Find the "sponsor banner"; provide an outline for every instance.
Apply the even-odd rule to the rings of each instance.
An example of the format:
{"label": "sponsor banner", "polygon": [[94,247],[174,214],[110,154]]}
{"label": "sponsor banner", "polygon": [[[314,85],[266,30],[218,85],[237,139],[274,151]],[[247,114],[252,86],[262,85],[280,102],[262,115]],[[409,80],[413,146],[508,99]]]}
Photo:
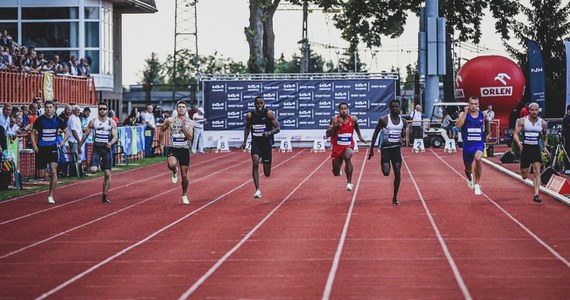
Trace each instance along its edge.
{"label": "sponsor banner", "polygon": [[544,65],[541,50],[537,43],[532,40],[527,40],[528,51],[528,55],[530,71],[530,78],[531,102],[535,102],[539,104],[543,111],[543,116],[546,109],[545,104],[545,82]]}
{"label": "sponsor banner", "polygon": [[349,114],[358,116],[361,129],[374,129],[378,119],[389,112],[387,104],[395,97],[395,80],[382,79],[374,80],[324,80],[272,81],[204,81],[203,85],[206,115],[209,121],[205,126],[205,130],[236,130],[241,131],[245,125],[245,115],[254,109],[254,99],[258,96],[262,96],[265,100],[266,107],[274,111],[283,130],[325,130],[331,118],[338,113],[338,105],[346,102],[349,106]]}

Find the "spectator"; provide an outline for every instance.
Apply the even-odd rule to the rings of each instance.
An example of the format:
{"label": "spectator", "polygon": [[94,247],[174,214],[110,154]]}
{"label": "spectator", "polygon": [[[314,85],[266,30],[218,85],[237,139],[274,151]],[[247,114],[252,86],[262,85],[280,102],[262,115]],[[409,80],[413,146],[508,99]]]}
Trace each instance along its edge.
{"label": "spectator", "polygon": [[160,125],[164,124],[166,118],[165,117],[164,112],[160,107],[156,107],[158,108],[155,111],[154,118],[155,116],[155,122],[157,127],[162,126]]}
{"label": "spectator", "polygon": [[57,73],[58,68],[62,68],[59,55],[53,55],[52,59],[54,64],[53,67],[52,71],[55,73]]}
{"label": "spectator", "polygon": [[77,67],[79,76],[84,76],[89,77],[90,75],[89,70],[89,66],[86,62],[84,58],[82,58],[81,57],[80,62]]}
{"label": "spectator", "polygon": [[[77,76],[79,75],[77,58],[75,57],[77,56],[73,55],[70,57],[70,61],[67,64],[68,70],[68,74],[71,75]],[[65,71],[65,66],[64,69]]]}
{"label": "spectator", "polygon": [[37,108],[36,115],[38,117],[43,114],[42,103],[43,102],[41,98],[39,97],[35,97],[33,101],[36,105],[36,110]]}
{"label": "spectator", "polygon": [[69,118],[69,117],[72,113],[72,106],[68,104],[67,103],[64,107],[64,110],[60,113],[59,117],[66,123],[68,122]]}
{"label": "spectator", "polygon": [[16,135],[16,133],[12,131],[12,129],[10,125],[11,119],[12,105],[8,103],[5,103],[3,108],[2,110],[2,114],[0,114],[0,126],[4,127],[5,132],[8,137],[12,137]]}
{"label": "spectator", "polygon": [[152,105],[148,105],[146,109],[146,112],[143,117],[144,122],[146,127],[145,128],[145,157],[152,157],[152,144],[154,136],[154,132],[156,128],[156,125],[154,116],[153,111],[153,107]]}
{"label": "spectator", "polygon": [[31,103],[30,106],[29,114],[28,115],[26,124],[33,124],[37,118],[38,116],[38,111],[37,106],[35,103]]}
{"label": "spectator", "polygon": [[410,116],[413,122],[412,121],[411,132],[411,141],[412,143],[414,139],[422,139],[423,137],[422,122],[421,123],[422,117],[422,109],[421,105],[416,105],[414,110]]}
{"label": "spectator", "polygon": [[522,108],[520,112],[520,118],[521,118],[525,117],[529,115],[529,111],[526,103]]}
{"label": "spectator", "polygon": [[2,34],[0,38],[0,46],[12,47],[13,43],[12,37],[9,35],[7,30],[3,30]]}
{"label": "spectator", "polygon": [[28,118],[30,111],[28,106],[26,105],[21,105],[20,108],[22,112],[23,120],[23,124],[27,125],[28,123]]}
{"label": "spectator", "polygon": [[81,140],[83,136],[83,132],[80,119],[81,111],[80,107],[77,105],[73,105],[71,108],[71,113],[68,119],[67,124],[69,132],[69,139],[68,139],[71,156],[71,160],[70,165],[75,166],[75,170],[76,176],[81,176],[80,166],[79,168],[80,159],[78,145]]}
{"label": "spectator", "polygon": [[89,123],[90,115],[91,111],[89,107],[85,107],[83,110],[83,113],[80,115],[81,127],[84,133],[86,131],[88,123]]}
{"label": "spectator", "polygon": [[487,110],[485,112],[487,116],[487,121],[491,122],[492,121],[495,119],[495,111],[494,113],[492,105],[488,105],[487,108]]}
{"label": "spectator", "polygon": [[131,112],[128,117],[124,120],[123,125],[124,126],[135,126],[140,125],[144,123],[137,108],[132,108]]}
{"label": "spectator", "polygon": [[119,124],[119,120],[116,116],[116,114],[114,110],[109,110],[108,114],[111,119],[113,119],[113,122],[114,120],[116,124]]}
{"label": "spectator", "polygon": [[194,132],[192,146],[192,153],[196,153],[196,151],[201,152],[199,153],[204,153],[204,140],[203,130],[206,119],[204,116],[204,110],[202,107],[198,107],[197,112],[193,115],[193,119],[195,124],[194,128]]}

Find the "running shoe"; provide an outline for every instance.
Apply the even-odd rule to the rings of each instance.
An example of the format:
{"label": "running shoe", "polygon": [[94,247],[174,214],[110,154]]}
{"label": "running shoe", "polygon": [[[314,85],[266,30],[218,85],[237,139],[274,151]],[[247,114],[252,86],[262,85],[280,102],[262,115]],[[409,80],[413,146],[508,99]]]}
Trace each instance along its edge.
{"label": "running shoe", "polygon": [[351,183],[347,183],[346,189],[348,190],[346,191],[352,191],[353,189],[353,184]]}
{"label": "running shoe", "polygon": [[400,204],[400,202],[396,199],[395,198],[392,202],[392,205],[397,206],[401,205]]}
{"label": "running shoe", "polygon": [[539,196],[540,195],[534,195],[533,200],[533,201],[538,203],[542,202],[542,201]]}
{"label": "running shoe", "polygon": [[54,198],[51,196],[49,196],[48,199],[48,203],[51,204],[55,204]]}
{"label": "running shoe", "polygon": [[111,203],[111,202],[107,197],[103,197],[102,199],[102,203],[109,204],[107,203]]}
{"label": "running shoe", "polygon": [[171,179],[172,183],[177,183],[178,179],[178,167],[177,169],[176,167],[175,172],[173,172]]}
{"label": "running shoe", "polygon": [[261,192],[258,188],[258,191],[257,189],[253,197],[256,198],[261,198],[262,196]]}
{"label": "running shoe", "polygon": [[470,181],[468,181],[467,185],[469,189],[473,189],[474,187],[474,183],[471,179]]}
{"label": "running shoe", "polygon": [[474,187],[474,191],[475,195],[481,195],[482,193],[481,188],[479,184],[475,184]]}
{"label": "running shoe", "polygon": [[187,196],[188,195],[184,195],[183,194],[182,199],[183,204],[187,205],[190,204],[189,200]]}

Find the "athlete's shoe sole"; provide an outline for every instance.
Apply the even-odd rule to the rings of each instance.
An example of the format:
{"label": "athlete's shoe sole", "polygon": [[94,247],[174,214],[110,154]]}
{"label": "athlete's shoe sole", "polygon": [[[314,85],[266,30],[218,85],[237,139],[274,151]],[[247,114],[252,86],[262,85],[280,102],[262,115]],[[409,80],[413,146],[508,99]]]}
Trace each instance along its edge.
{"label": "athlete's shoe sole", "polygon": [[48,203],[51,204],[55,204],[55,201],[53,197],[51,196],[49,196],[48,199]]}
{"label": "athlete's shoe sole", "polygon": [[254,195],[253,198],[261,198],[262,196],[261,191],[259,190],[257,190]]}
{"label": "athlete's shoe sole", "polygon": [[474,191],[475,195],[481,195],[482,193],[481,189],[479,184],[475,184],[474,187]]}
{"label": "athlete's shoe sole", "polygon": [[392,203],[392,205],[397,206],[401,205],[399,204],[401,203],[397,200],[393,200]]}
{"label": "athlete's shoe sole", "polygon": [[186,205],[190,204],[188,197],[185,195],[183,195],[182,198],[182,203]]}
{"label": "athlete's shoe sole", "polygon": [[352,191],[353,189],[353,184],[351,183],[347,183],[346,189],[348,190],[346,191]]}

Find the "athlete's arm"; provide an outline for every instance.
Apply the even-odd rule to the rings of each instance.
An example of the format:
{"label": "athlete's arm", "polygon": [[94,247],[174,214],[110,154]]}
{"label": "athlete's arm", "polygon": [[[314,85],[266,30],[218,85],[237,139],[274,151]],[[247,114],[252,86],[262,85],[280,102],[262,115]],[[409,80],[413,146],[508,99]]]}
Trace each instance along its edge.
{"label": "athlete's arm", "polygon": [[245,149],[246,144],[247,142],[247,138],[248,138],[250,133],[251,119],[251,113],[247,113],[246,116],[246,122],[244,130],[244,140],[240,148]]}
{"label": "athlete's arm", "polygon": [[60,147],[63,147],[66,143],[69,137],[69,131],[67,127],[63,129],[64,135],[63,139],[60,145]]}
{"label": "athlete's arm", "polygon": [[483,114],[485,115],[483,116],[484,122],[484,133],[486,133],[485,136],[485,141],[487,141],[490,137],[491,133],[490,128],[490,123],[488,119],[487,118],[487,113],[486,110]]}
{"label": "athlete's arm", "polygon": [[112,145],[116,143],[118,139],[118,131],[116,122],[113,120],[111,120],[112,131],[111,129],[112,138],[111,141],[108,142],[107,147],[110,149]]}
{"label": "athlete's arm", "polygon": [[521,133],[524,123],[524,118],[518,118],[515,127],[515,131],[513,135],[513,139],[521,151],[523,149],[523,145],[520,140],[519,135]]}
{"label": "athlete's arm", "polygon": [[549,155],[549,152],[547,148],[548,144],[548,126],[546,121],[544,120],[542,120],[542,128],[543,146],[543,152],[547,155]]}
{"label": "athlete's arm", "polygon": [[334,117],[332,117],[329,123],[329,125],[326,131],[326,136],[329,137],[333,136],[336,132],[338,126],[340,122],[339,122],[338,118]]}
{"label": "athlete's arm", "polygon": [[188,126],[184,123],[186,122],[184,118],[182,129],[185,136],[188,141],[191,141],[193,137],[193,133],[194,125],[195,124],[193,120],[190,120],[190,122]]}
{"label": "athlete's arm", "polygon": [[163,141],[164,137],[164,133],[170,126],[171,121],[172,123],[172,117],[168,117],[160,128],[159,133],[159,146],[160,152],[163,152],[163,148],[164,146]]}
{"label": "athlete's arm", "polygon": [[352,117],[352,121],[354,125],[354,129],[356,132],[360,141],[364,143],[366,143],[366,142],[363,138],[360,131],[357,118],[356,116],[350,116]]}
{"label": "athlete's arm", "polygon": [[267,116],[268,114],[268,119],[269,119],[273,126],[273,128],[271,131],[265,132],[263,134],[264,137],[268,137],[271,135],[272,135],[276,134],[280,132],[280,125],[275,117],[275,115],[273,111],[269,110]]}
{"label": "athlete's arm", "polygon": [[81,154],[81,149],[86,140],[89,136],[93,127],[94,127],[94,120],[96,119],[91,119],[88,124],[86,128],[86,130],[78,146],[78,153]]}
{"label": "athlete's arm", "polygon": [[30,138],[34,152],[38,152],[39,149],[38,148],[36,141],[36,135],[37,131],[35,126],[31,129],[30,134]]}
{"label": "athlete's arm", "polygon": [[370,159],[373,157],[374,153],[374,148],[376,145],[376,141],[380,132],[386,125],[387,124],[383,117],[381,118],[380,118],[378,122],[374,132],[372,138],[370,146],[370,150],[368,155],[368,159]]}
{"label": "athlete's arm", "polygon": [[455,127],[459,129],[461,129],[466,119],[466,115],[468,112],[468,107],[467,105],[464,109],[464,111],[460,113],[456,121]]}

